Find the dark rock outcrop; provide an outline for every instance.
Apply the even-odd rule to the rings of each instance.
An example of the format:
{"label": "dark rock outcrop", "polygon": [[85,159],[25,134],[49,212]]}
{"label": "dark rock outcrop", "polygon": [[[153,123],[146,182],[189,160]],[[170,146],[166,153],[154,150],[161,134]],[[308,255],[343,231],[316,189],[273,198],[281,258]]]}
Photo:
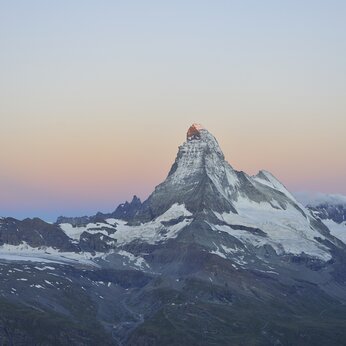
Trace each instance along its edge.
{"label": "dark rock outcrop", "polygon": [[33,247],[39,247],[43,246],[56,248],[62,251],[78,251],[79,249],[63,231],[56,225],[48,223],[38,218],[30,219],[24,219],[22,222],[13,218],[3,218],[0,223],[0,244],[18,245],[24,242]]}

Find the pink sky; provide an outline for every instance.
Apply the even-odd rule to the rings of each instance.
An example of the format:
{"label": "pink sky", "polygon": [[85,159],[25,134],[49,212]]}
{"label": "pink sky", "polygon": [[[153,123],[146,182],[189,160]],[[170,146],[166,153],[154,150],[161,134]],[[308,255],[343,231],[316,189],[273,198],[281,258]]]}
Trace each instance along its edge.
{"label": "pink sky", "polygon": [[305,190],[346,194],[346,83],[346,2],[314,1],[314,5],[296,1],[281,3],[270,1],[265,5],[257,1],[243,2],[154,2],[91,2],[83,3],[83,11],[77,2],[63,1],[48,5],[39,2],[7,2],[0,6],[0,96],[0,215],[55,217],[62,213],[70,215],[112,210],[119,203],[135,194],[145,198],[165,177],[190,124],[195,122],[204,124],[218,139],[226,157],[234,168],[253,174],[262,168],[271,171],[292,191]]}
{"label": "pink sky", "polygon": [[[61,132],[55,134],[51,132],[45,133],[36,132],[36,136],[31,132],[21,134],[14,144],[9,137],[7,142],[12,151],[2,151],[1,160],[6,168],[1,173],[1,193],[0,207],[9,214],[44,214],[55,213],[73,214],[113,210],[117,204],[137,194],[143,199],[165,178],[175,158],[178,147],[185,139],[187,129],[190,124],[183,121],[171,124],[159,119],[156,126],[146,127],[138,123],[134,126],[114,127],[94,124],[88,131],[84,126],[73,126],[69,129],[60,128]],[[281,180],[291,191],[316,191],[334,193],[346,193],[345,185],[346,163],[335,155],[343,140],[341,136],[330,142],[319,137],[313,130],[307,143],[305,136],[293,135],[288,131],[276,136],[260,131],[248,131],[241,132],[229,122],[215,123],[211,122],[211,126],[205,126],[217,137],[227,159],[235,169],[254,174],[261,169],[269,170]],[[6,144],[2,137],[2,145]]]}

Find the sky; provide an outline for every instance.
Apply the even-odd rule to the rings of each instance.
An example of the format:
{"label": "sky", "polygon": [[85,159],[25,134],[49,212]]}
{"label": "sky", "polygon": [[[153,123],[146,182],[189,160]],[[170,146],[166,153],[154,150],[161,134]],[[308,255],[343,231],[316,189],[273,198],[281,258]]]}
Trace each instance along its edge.
{"label": "sky", "polygon": [[330,0],[282,1],[206,1],[202,0],[166,1],[95,1],[81,0],[39,1],[0,1],[0,215],[20,218],[38,216],[52,221],[59,215],[80,215],[111,211],[120,203],[136,194],[143,199],[165,178],[190,125],[195,122],[203,124],[218,140],[228,161],[235,169],[254,174],[261,169],[269,170],[292,191],[304,191],[346,194],[346,2]]}

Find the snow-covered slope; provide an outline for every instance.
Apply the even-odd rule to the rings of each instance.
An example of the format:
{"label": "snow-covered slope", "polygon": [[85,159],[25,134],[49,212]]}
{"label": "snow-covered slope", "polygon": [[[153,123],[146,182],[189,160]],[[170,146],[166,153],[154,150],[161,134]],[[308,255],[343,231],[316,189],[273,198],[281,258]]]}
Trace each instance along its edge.
{"label": "snow-covered slope", "polygon": [[346,244],[346,221],[344,221],[340,223],[338,223],[331,219],[327,219],[323,220],[323,222],[328,228],[333,236],[334,236],[339,239],[344,243]]}
{"label": "snow-covered slope", "polygon": [[175,204],[163,214],[156,218],[148,222],[137,225],[131,225],[126,221],[119,219],[109,218],[104,220],[104,222],[92,223],[88,223],[84,226],[73,226],[67,223],[60,224],[61,229],[71,238],[77,241],[79,241],[82,234],[85,232],[92,234],[98,233],[105,235],[110,238],[116,240],[119,246],[134,241],[140,241],[152,244],[161,242],[171,238],[175,238],[180,230],[191,223],[191,214],[183,205]]}
{"label": "snow-covered slope", "polygon": [[[278,255],[288,254],[297,255],[303,254],[323,260],[328,260],[332,258],[328,248],[317,240],[327,238],[310,224],[311,217],[299,213],[293,206],[288,206],[285,210],[273,208],[270,204],[264,203],[257,204],[246,201],[242,206],[240,202],[237,206],[238,214],[230,213],[217,214],[217,217],[226,223],[221,225],[213,225],[213,229],[225,232],[238,239],[246,245],[251,245],[257,248],[261,247],[265,245],[271,245]],[[252,229],[258,229],[263,232],[252,232]],[[241,226],[249,227],[248,231]]]}
{"label": "snow-covered slope", "polygon": [[24,261],[46,263],[74,264],[96,266],[94,261],[96,258],[104,256],[104,253],[99,253],[95,254],[80,252],[77,253],[73,252],[63,252],[51,247],[33,247],[29,245],[25,242],[18,245],[13,245],[5,244],[0,247],[0,259],[10,261]]}

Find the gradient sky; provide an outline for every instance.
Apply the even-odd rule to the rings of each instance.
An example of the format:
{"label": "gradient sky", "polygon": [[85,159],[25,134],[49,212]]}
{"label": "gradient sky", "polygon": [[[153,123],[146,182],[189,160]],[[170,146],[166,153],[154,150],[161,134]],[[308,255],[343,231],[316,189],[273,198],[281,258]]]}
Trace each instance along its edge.
{"label": "gradient sky", "polygon": [[190,124],[198,121],[217,137],[226,157],[234,168],[253,174],[263,168],[272,172],[292,191],[316,191],[346,194],[346,1],[245,1],[81,1],[68,0],[52,1],[0,1],[0,215],[17,217],[38,216],[52,220],[58,215],[78,215],[113,210],[117,204],[137,193],[143,200],[164,179]]}

